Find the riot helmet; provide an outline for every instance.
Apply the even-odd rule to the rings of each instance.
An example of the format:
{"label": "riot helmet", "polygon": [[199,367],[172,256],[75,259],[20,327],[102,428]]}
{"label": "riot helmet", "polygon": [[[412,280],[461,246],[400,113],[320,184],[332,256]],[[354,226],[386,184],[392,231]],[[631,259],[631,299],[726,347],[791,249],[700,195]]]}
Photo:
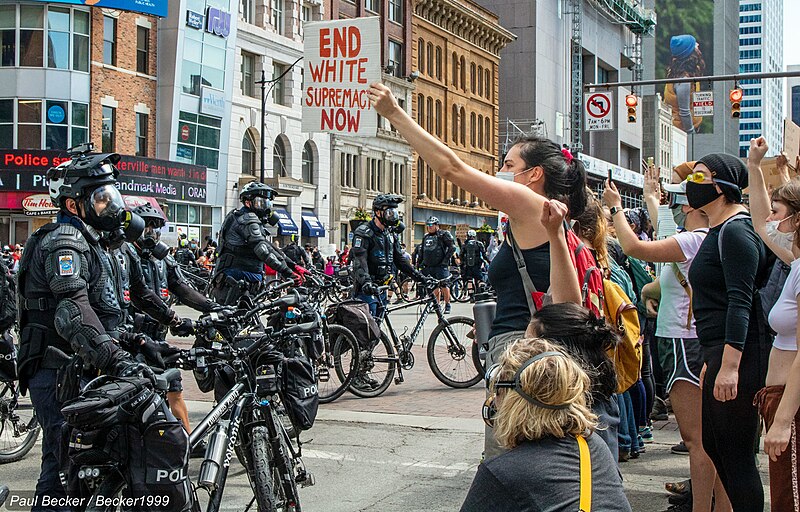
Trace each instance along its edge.
{"label": "riot helmet", "polygon": [[386,226],[397,226],[400,222],[400,216],[397,206],[404,201],[403,197],[396,194],[380,194],[373,199],[372,208],[377,218]]}
{"label": "riot helmet", "polygon": [[477,236],[477,232],[474,230],[470,229],[467,233],[467,238],[468,240],[475,239]]}
{"label": "riot helmet", "polygon": [[150,204],[146,203],[133,208],[133,212],[143,218],[145,226],[142,236],[134,244],[144,252],[149,252],[161,260],[167,254],[170,248],[160,241],[161,232],[161,228],[166,224],[166,220],[161,212]]}
{"label": "riot helmet", "polygon": [[274,189],[260,182],[253,181],[243,186],[240,195],[240,199],[243,203],[246,199],[250,201],[250,208],[258,217],[263,218],[269,217],[272,210],[272,200],[277,194]]}

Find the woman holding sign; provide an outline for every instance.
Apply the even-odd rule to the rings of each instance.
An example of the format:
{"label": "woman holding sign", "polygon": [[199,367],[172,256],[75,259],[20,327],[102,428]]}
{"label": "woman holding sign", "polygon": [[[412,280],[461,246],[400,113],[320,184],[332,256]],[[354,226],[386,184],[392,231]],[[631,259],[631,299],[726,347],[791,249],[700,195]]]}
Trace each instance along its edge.
{"label": "woman holding sign", "polygon": [[[523,257],[532,282],[537,290],[544,291],[550,289],[550,248],[547,231],[541,222],[543,207],[550,198],[567,204],[570,217],[580,216],[587,204],[586,173],[582,162],[550,140],[538,137],[526,137],[517,141],[504,157],[503,164],[496,177],[471,167],[463,161],[447,146],[416,123],[398,104],[389,89],[382,84],[376,83],[370,87],[370,100],[377,113],[389,120],[435,173],[459,187],[475,195],[493,207],[506,213],[513,227],[513,238]],[[492,366],[509,343],[523,336],[531,317],[531,312],[522,279],[511,247],[507,239],[489,266],[489,279],[494,289],[498,291],[496,314],[491,329],[486,364],[487,369]],[[487,443],[486,457],[499,453],[494,443]],[[576,297],[573,302],[580,302],[580,297]]]}

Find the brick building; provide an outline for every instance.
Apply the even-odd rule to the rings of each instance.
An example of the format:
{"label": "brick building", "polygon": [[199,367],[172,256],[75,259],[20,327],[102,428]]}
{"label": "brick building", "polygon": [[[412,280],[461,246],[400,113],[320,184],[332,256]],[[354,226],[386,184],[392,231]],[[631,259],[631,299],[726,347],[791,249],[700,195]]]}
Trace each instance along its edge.
{"label": "brick building", "polygon": [[[415,3],[412,27],[412,62],[419,75],[413,97],[413,112],[418,123],[457,153],[466,163],[483,172],[494,174],[499,166],[497,147],[499,51],[515,37],[499,25],[495,14],[468,0],[420,0]],[[414,238],[419,241],[424,235],[424,222],[433,214],[446,226],[467,225],[478,228],[485,223],[495,225],[496,212],[476,197],[437,176],[421,158],[415,158],[412,182],[414,202]]]}

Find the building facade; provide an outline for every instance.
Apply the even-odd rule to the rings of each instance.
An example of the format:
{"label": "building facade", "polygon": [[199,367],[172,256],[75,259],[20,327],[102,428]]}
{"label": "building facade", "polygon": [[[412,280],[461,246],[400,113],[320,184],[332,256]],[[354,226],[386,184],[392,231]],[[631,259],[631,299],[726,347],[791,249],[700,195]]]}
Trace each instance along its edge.
{"label": "building facade", "polygon": [[[281,221],[276,227],[276,239],[284,245],[294,239],[314,245],[326,242],[330,229],[328,199],[331,195],[330,182],[330,136],[324,133],[308,134],[301,133],[301,103],[303,68],[301,59],[303,52],[303,22],[321,20],[323,4],[313,1],[291,0],[244,0],[239,5],[232,102],[232,116],[229,143],[230,159],[227,171],[225,201],[226,210],[240,207],[238,192],[247,182],[261,179],[262,155],[265,181],[280,194],[275,201]],[[268,82],[263,84],[265,97],[264,123],[262,128],[261,96],[262,92],[261,76]]]}
{"label": "building facade", "polygon": [[[788,112],[786,112],[786,116],[796,124],[800,126],[800,77],[793,77],[791,78],[787,78],[787,85],[786,96],[788,105]],[[800,71],[800,65],[787,65],[787,71]]]}
{"label": "building facade", "polygon": [[[739,73],[767,73],[783,71],[783,0],[739,0]],[[782,81],[773,79],[769,80],[750,79],[739,81],[744,93],[739,124],[739,156],[747,157],[751,139],[763,135],[769,143],[771,155],[778,154],[783,144],[783,100]]]}
{"label": "building facade", "polygon": [[[395,193],[410,199],[412,157],[411,148],[386,120],[379,117],[376,138],[331,136],[331,156],[330,231],[329,240],[338,247],[350,244],[352,237],[352,226],[350,221],[359,209],[370,210],[373,198],[382,193]],[[333,20],[372,16],[380,17],[383,77],[383,83],[392,91],[401,107],[411,114],[412,94],[415,85],[412,73],[411,26],[412,0],[327,0],[325,4],[324,19]],[[399,206],[403,222],[408,225],[413,205],[408,200]],[[408,243],[410,234],[408,229],[403,235],[403,240]]]}
{"label": "building facade", "polygon": [[[412,57],[414,69],[419,75],[413,97],[413,112],[418,123],[452,149],[465,162],[476,169],[494,175],[499,167],[498,142],[498,82],[500,70],[500,52],[515,36],[501,27],[495,14],[468,0],[419,0],[414,5]],[[496,225],[496,213],[480,199],[436,175],[421,158],[415,158],[412,182],[414,239],[418,241],[425,235],[425,222],[429,216],[436,216],[446,228],[461,225],[477,228],[485,224]]]}

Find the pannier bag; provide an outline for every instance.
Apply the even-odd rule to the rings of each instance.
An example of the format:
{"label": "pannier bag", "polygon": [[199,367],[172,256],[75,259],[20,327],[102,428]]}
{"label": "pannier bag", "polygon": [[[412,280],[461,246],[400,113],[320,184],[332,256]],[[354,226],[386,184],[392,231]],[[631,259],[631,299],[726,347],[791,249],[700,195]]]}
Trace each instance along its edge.
{"label": "pannier bag", "polygon": [[103,376],[96,381],[92,388],[85,391],[75,398],[66,402],[61,411],[67,423],[73,427],[80,429],[100,429],[116,425],[119,421],[118,414],[123,403],[130,407],[130,401],[137,407],[147,402],[148,404],[154,400],[155,394],[150,388],[148,380],[139,378],[119,378],[107,376]]}
{"label": "pannier bag", "polygon": [[319,401],[317,378],[312,364],[305,356],[284,358],[281,369],[281,381],[283,389],[283,397],[284,405],[293,424],[298,430],[309,430],[313,425],[318,411]]}
{"label": "pannier bag", "polygon": [[18,376],[17,367],[17,358],[16,349],[13,340],[9,332],[2,332],[0,335],[0,382],[11,382],[17,380]]}
{"label": "pannier bag", "polygon": [[372,316],[368,304],[360,300],[353,299],[341,302],[337,305],[332,306],[333,312],[327,316],[332,318],[334,322],[347,328],[354,334],[359,343],[361,349],[370,351],[376,346],[380,339],[381,333],[380,328],[375,320]]}

